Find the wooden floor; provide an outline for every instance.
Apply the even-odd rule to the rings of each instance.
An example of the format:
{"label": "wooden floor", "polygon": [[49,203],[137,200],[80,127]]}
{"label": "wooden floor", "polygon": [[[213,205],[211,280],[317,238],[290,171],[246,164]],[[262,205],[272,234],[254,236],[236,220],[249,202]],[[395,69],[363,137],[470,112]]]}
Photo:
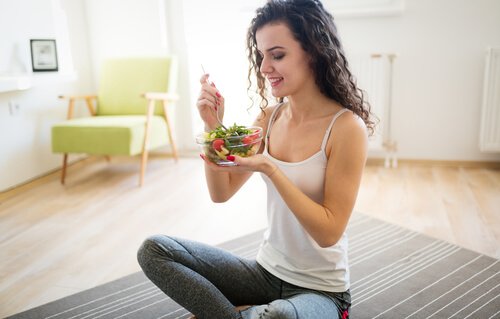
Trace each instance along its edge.
{"label": "wooden floor", "polygon": [[[138,188],[139,159],[114,159],[109,163],[99,158],[90,158],[69,167],[66,186],[60,185],[57,172],[0,195],[0,317],[4,317],[118,278],[139,270],[135,257],[136,251],[144,238],[154,233],[166,233],[214,244],[266,227],[264,184],[258,175],[254,176],[234,198],[223,204],[211,203],[205,186],[201,160],[197,158],[182,158],[176,165],[172,159],[157,157],[150,160],[144,187]],[[468,168],[427,165],[402,165],[396,169],[388,169],[375,165],[367,165],[355,210],[500,259],[500,170],[481,168]]]}

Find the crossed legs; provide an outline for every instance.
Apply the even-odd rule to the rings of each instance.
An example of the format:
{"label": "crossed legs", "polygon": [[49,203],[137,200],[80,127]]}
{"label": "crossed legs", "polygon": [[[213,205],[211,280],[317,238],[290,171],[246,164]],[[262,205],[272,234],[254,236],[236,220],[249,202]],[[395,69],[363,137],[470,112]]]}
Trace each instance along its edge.
{"label": "crossed legs", "polygon": [[[242,258],[218,248],[196,242],[160,235],[147,238],[138,252],[138,261],[147,277],[166,294],[179,304],[195,315],[197,319],[245,319],[264,318],[307,319],[338,318],[338,310],[337,305],[327,293],[323,293],[291,285],[270,274],[255,261]],[[242,310],[235,307],[245,305],[255,305]]]}

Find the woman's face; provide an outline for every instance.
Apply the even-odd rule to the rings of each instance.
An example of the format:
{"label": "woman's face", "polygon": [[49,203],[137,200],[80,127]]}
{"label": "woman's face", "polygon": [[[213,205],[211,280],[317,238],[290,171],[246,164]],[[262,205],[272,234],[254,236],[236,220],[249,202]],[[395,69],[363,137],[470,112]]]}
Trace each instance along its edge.
{"label": "woman's face", "polygon": [[302,48],[299,42],[295,40],[290,30],[286,24],[278,21],[277,23],[267,24],[257,30],[256,35],[257,48],[261,54],[262,60],[260,70],[263,76],[266,77],[270,84],[273,96],[278,97],[292,96],[309,85],[314,85],[314,77],[312,71],[309,66],[309,58],[306,52]]}

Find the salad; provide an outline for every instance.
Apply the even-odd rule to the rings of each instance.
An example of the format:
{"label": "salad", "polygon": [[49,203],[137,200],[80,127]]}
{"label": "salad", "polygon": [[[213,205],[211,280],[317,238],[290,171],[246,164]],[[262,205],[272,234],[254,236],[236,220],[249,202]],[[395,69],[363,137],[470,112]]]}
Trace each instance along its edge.
{"label": "salad", "polygon": [[225,129],[221,126],[209,132],[205,132],[197,137],[197,143],[201,145],[204,153],[210,161],[219,165],[233,165],[235,164],[231,161],[226,160],[228,155],[236,155],[242,157],[246,157],[254,155],[258,150],[262,137],[262,128],[258,127],[248,127],[235,124]]}

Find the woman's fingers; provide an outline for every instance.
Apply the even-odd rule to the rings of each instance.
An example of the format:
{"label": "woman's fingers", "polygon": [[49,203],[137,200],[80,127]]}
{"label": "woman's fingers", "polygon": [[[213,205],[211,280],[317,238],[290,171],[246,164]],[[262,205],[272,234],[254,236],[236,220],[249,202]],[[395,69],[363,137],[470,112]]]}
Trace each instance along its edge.
{"label": "woman's fingers", "polygon": [[224,114],[224,99],[222,95],[215,86],[215,85],[208,80],[210,74],[203,74],[200,78],[201,89],[196,104],[199,112],[202,119],[208,127],[213,127],[217,126],[219,122],[218,118],[222,119]]}
{"label": "woman's fingers", "polygon": [[199,96],[198,99],[198,101],[205,101],[212,106],[218,105],[217,104],[218,102],[217,97],[210,94],[204,91],[202,91]]}
{"label": "woman's fingers", "polygon": [[209,82],[208,77],[209,79],[209,74],[203,74],[200,78],[200,82],[202,90],[211,94],[215,95],[218,93],[220,94],[215,86],[215,84]]}
{"label": "woman's fingers", "polygon": [[202,90],[198,98],[197,103],[198,108],[202,108],[205,106],[207,106],[216,111],[222,111],[223,107],[224,99],[220,93],[218,92],[217,91],[215,95],[213,95],[209,92]]}
{"label": "woman's fingers", "polygon": [[203,84],[208,82],[209,74],[207,73],[205,74],[203,74],[200,78],[200,84]]}
{"label": "woman's fingers", "polygon": [[212,83],[208,81],[209,75],[210,74],[203,74],[200,78],[201,87],[202,91],[206,92],[218,98],[221,98],[222,96],[220,92],[218,90],[213,82]]}
{"label": "woman's fingers", "polygon": [[203,160],[208,167],[212,170],[221,172],[226,171],[230,171],[227,167],[223,166],[220,166],[212,162],[207,158],[205,154],[200,154],[201,159]]}
{"label": "woman's fingers", "polygon": [[250,157],[246,158],[234,155],[227,156],[227,160],[234,162],[237,165],[231,166],[221,166],[216,164],[212,162],[207,158],[205,154],[200,154],[200,156],[205,162],[209,168],[215,171],[226,172],[242,172],[255,171],[259,171],[257,168],[262,161],[259,157],[261,155],[257,155]]}
{"label": "woman's fingers", "polygon": [[197,101],[197,106],[200,111],[202,111],[205,109],[209,109],[215,111],[217,105],[210,101],[206,99],[202,99]]}

